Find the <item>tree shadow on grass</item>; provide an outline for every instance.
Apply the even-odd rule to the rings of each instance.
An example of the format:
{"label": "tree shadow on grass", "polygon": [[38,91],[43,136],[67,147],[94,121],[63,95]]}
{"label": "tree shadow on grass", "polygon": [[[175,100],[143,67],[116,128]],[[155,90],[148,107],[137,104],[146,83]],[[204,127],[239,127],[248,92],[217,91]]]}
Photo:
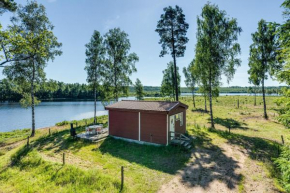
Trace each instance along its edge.
{"label": "tree shadow on grass", "polygon": [[92,150],[95,151],[99,151],[103,154],[109,154],[115,157],[123,159],[128,161],[131,163],[133,162],[149,168],[157,170],[168,173],[173,174],[179,169],[183,167],[188,160],[190,159],[191,155],[189,151],[187,151],[180,147],[176,146],[162,146],[144,145],[123,141],[125,140],[116,139],[109,137],[102,142],[100,146]]}
{"label": "tree shadow on grass", "polygon": [[183,150],[177,146],[160,147],[137,144],[111,138],[107,138],[99,147],[92,151],[100,151],[104,154],[109,154],[112,156],[123,159],[131,163],[133,162],[148,168],[171,174],[180,173],[184,184],[190,187],[195,186],[200,186],[206,189],[212,182],[216,180],[224,182],[229,189],[234,189],[242,178],[242,176],[235,172],[239,167],[237,162],[230,157],[226,156],[222,149],[212,144],[211,140],[205,132],[199,131],[194,133],[196,137],[194,145],[197,147],[189,152]]}
{"label": "tree shadow on grass", "polygon": [[[76,152],[80,150],[81,148],[92,144],[91,142],[83,140],[75,139],[74,139],[70,136],[70,132],[69,129],[65,130],[54,133],[50,136],[45,136],[38,139],[33,142],[33,147],[37,149],[39,151],[48,151],[52,150],[56,153],[66,150],[73,151],[71,152]],[[82,127],[77,127],[76,129],[77,133],[83,132],[84,128]]]}
{"label": "tree shadow on grass", "polygon": [[197,148],[192,149],[192,154],[193,160],[187,164],[187,167],[179,172],[181,176],[183,184],[190,188],[191,187],[199,186],[206,190],[212,182],[217,181],[222,183],[230,190],[235,189],[238,185],[242,179],[242,175],[236,171],[239,167],[238,162],[231,157],[229,157],[225,154],[224,150],[217,146],[212,143],[212,139],[209,137],[208,133],[204,131],[200,128],[196,129],[192,128],[191,131],[196,138],[195,140]]}
{"label": "tree shadow on grass", "polygon": [[194,187],[198,186],[206,189],[209,185],[215,181],[222,183],[230,190],[235,189],[238,185],[242,179],[242,175],[236,171],[239,167],[238,162],[233,159],[225,154],[224,151],[217,146],[211,144],[209,147],[204,149],[200,148],[193,150],[193,155],[194,159],[185,169],[180,172],[183,183],[188,187]]}
{"label": "tree shadow on grass", "polygon": [[[248,130],[250,128],[248,128],[246,123],[242,123],[236,120],[229,118],[225,118],[225,119],[217,117],[215,118],[214,119],[214,123],[221,125],[227,128],[236,129]],[[211,120],[209,119],[208,119],[209,121]]]}
{"label": "tree shadow on grass", "polygon": [[197,108],[190,110],[193,112],[205,113],[209,113],[210,112],[206,110],[201,108]]}
{"label": "tree shadow on grass", "polygon": [[227,143],[242,146],[247,152],[251,159],[257,160],[265,162],[271,162],[272,164],[272,159],[277,157],[279,152],[278,149],[279,145],[277,142],[257,137],[251,137],[239,134],[232,133],[230,134],[227,132],[214,129],[210,129],[210,132],[213,132],[224,138],[228,140]]}

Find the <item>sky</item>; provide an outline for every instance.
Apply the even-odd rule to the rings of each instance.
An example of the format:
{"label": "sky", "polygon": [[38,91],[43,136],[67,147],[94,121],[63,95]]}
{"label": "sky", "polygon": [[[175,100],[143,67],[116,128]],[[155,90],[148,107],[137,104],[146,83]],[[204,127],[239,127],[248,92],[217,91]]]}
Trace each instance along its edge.
{"label": "sky", "polygon": [[[228,84],[224,76],[222,79],[223,86],[249,86],[247,72],[249,68],[248,65],[249,47],[252,42],[251,38],[251,34],[257,30],[257,25],[260,18],[270,22],[283,22],[282,9],[280,6],[284,0],[213,0],[209,1],[205,0],[38,0],[38,2],[44,5],[49,19],[54,26],[54,33],[59,42],[63,43],[62,49],[63,55],[56,57],[54,61],[48,62],[46,70],[47,79],[52,79],[69,83],[86,83],[85,58],[85,44],[89,42],[94,30],[98,31],[103,35],[110,29],[119,27],[129,35],[131,46],[130,52],[135,52],[139,57],[139,62],[136,64],[137,72],[131,75],[131,79],[134,83],[138,77],[144,86],[160,86],[163,76],[162,71],[167,67],[167,63],[173,59],[170,55],[159,57],[161,47],[159,43],[159,35],[155,32],[156,26],[164,7],[177,5],[181,7],[186,17],[186,21],[189,25],[187,36],[189,39],[184,57],[177,58],[177,63],[181,77],[181,86],[185,86],[182,69],[190,63],[194,57],[195,51],[197,24],[197,16],[201,14],[202,7],[208,2],[218,5],[221,10],[225,10],[230,18],[237,18],[238,24],[243,30],[238,41],[241,46],[241,55],[238,56],[242,61],[242,65],[237,70],[233,80]],[[14,14],[5,12],[0,18],[0,22],[4,28],[10,24],[10,17]],[[269,79],[265,84],[267,86],[275,86],[280,85],[277,81]],[[23,5],[26,4],[26,0],[15,0],[15,2]],[[0,71],[0,79],[5,78]]]}

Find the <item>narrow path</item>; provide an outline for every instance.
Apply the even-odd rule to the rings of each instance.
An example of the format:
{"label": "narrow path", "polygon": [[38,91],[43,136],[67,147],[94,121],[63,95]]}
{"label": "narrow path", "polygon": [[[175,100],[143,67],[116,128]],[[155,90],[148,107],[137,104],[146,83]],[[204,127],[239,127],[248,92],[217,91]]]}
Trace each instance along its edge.
{"label": "narrow path", "polygon": [[190,192],[199,193],[208,192],[206,193],[215,192],[260,192],[269,192],[273,193],[278,192],[273,184],[273,180],[268,177],[264,167],[256,161],[249,158],[245,150],[236,145],[224,143],[217,146],[213,146],[208,149],[197,148],[192,151],[192,158],[185,168],[177,172],[175,176],[168,184],[164,184],[159,191],[161,193],[185,193]]}

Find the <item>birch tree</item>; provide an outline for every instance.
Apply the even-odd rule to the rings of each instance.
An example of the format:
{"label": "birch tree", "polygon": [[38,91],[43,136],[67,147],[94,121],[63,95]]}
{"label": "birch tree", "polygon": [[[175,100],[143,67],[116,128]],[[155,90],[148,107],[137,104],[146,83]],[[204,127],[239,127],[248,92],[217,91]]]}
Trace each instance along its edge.
{"label": "birch tree", "polygon": [[268,74],[271,78],[275,73],[276,69],[280,69],[280,64],[276,59],[279,46],[277,42],[275,34],[276,28],[267,25],[266,21],[262,19],[258,24],[258,28],[257,32],[253,33],[252,36],[253,43],[251,44],[250,49],[249,66],[250,68],[248,72],[250,76],[249,80],[257,86],[261,84],[263,97],[264,117],[266,120],[268,117],[266,108],[265,89],[265,80],[268,79]]}
{"label": "birch tree", "polygon": [[187,87],[191,90],[193,99],[193,104],[194,108],[196,107],[195,100],[195,91],[196,87],[195,87],[197,82],[196,73],[196,71],[194,67],[195,60],[193,60],[189,65],[188,67],[184,67],[183,70],[183,71],[185,78],[185,83]]}
{"label": "birch tree", "polygon": [[105,34],[104,39],[104,44],[106,51],[106,67],[105,74],[106,80],[105,84],[107,89],[112,89],[112,93],[116,102],[121,95],[128,95],[128,89],[132,82],[129,77],[132,73],[138,71],[135,67],[135,63],[139,61],[139,59],[136,53],[129,53],[131,46],[130,42],[128,38],[128,34],[123,31],[119,28],[115,28],[110,30]]}
{"label": "birch tree", "polygon": [[142,100],[144,99],[144,95],[143,86],[140,80],[137,78],[134,86],[137,100]]}
{"label": "birch tree", "polygon": [[54,60],[55,56],[61,55],[62,53],[60,49],[61,45],[57,40],[53,33],[53,26],[50,22],[46,14],[44,6],[34,1],[30,1],[26,6],[19,6],[15,16],[11,18],[12,25],[7,28],[13,36],[11,39],[18,41],[10,41],[6,44],[11,54],[12,52],[13,58],[21,58],[21,60],[13,60],[10,65],[5,67],[3,72],[8,78],[16,84],[18,92],[22,94],[21,103],[23,107],[31,107],[32,117],[32,130],[31,137],[35,136],[35,107],[39,102],[35,96],[36,91],[39,89],[39,83],[45,81],[45,74],[44,70],[49,60]]}
{"label": "birch tree", "polygon": [[227,17],[226,12],[219,9],[217,5],[213,5],[208,3],[203,7],[201,15],[197,18],[197,41],[195,58],[196,62],[197,70],[200,74],[200,78],[202,82],[204,89],[208,92],[209,100],[211,127],[214,128],[213,111],[212,103],[212,99],[215,94],[218,95],[218,89],[221,84],[220,81],[222,73],[226,77],[228,82],[232,79],[237,67],[240,66],[241,61],[236,57],[240,52],[240,45],[237,43],[238,37],[242,30],[239,26],[236,19]]}
{"label": "birch tree", "polygon": [[94,124],[98,123],[97,122],[96,112],[97,106],[97,98],[98,88],[100,88],[101,83],[103,80],[104,63],[105,57],[105,51],[103,43],[103,39],[99,32],[98,31],[94,31],[89,43],[85,45],[86,49],[86,57],[87,55],[86,61],[86,65],[85,69],[87,72],[87,82],[91,85],[93,89],[94,99]]}
{"label": "birch tree", "polygon": [[[176,97],[175,81],[173,77],[175,76],[174,64],[172,61],[167,64],[167,68],[163,71],[163,78],[161,86],[161,94],[164,96],[169,96],[169,97],[174,99],[175,95]],[[177,85],[178,91],[177,95],[180,95],[180,80],[179,69],[177,66]]]}

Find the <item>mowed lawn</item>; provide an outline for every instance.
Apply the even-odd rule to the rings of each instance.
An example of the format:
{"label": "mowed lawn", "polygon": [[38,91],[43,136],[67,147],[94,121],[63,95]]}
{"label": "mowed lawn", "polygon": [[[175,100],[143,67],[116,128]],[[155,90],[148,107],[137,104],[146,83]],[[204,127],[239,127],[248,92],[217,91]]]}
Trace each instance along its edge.
{"label": "mowed lawn", "polygon": [[[18,138],[24,140],[15,144],[14,140],[0,146],[0,192],[119,192],[121,187],[121,166],[124,166],[125,179],[123,192],[157,192],[163,184],[168,183],[174,176],[178,170],[182,169],[191,158],[193,154],[178,147],[159,147],[135,144],[109,138],[98,143],[91,143],[80,140],[74,140],[69,137],[68,126],[54,127],[53,133],[49,136],[47,130],[38,131],[38,137],[33,138],[29,148],[25,147],[25,137]],[[205,148],[212,143],[210,139],[214,139],[214,145],[225,142],[234,143],[244,146],[253,144],[248,148],[253,148],[251,156],[258,154],[262,157],[270,157],[261,161],[271,161],[271,157],[276,155],[275,143],[269,140],[281,142],[281,134],[288,143],[290,132],[280,124],[276,122],[277,113],[274,101],[278,97],[267,97],[268,120],[263,120],[262,98],[257,96],[257,106],[253,106],[254,96],[222,96],[213,102],[216,130],[207,129],[209,125],[209,114],[204,112],[204,101],[202,97],[196,97],[197,108],[193,108],[191,97],[181,97],[181,101],[189,105],[187,113],[187,127],[189,134],[197,136],[194,147]],[[79,121],[78,132],[84,131],[84,121]],[[226,131],[230,124],[232,134],[228,135]],[[62,165],[63,153],[65,153],[65,166]],[[107,118],[103,117],[100,122],[106,123]],[[238,98],[240,107],[236,108]],[[272,165],[267,169],[272,170]]]}

